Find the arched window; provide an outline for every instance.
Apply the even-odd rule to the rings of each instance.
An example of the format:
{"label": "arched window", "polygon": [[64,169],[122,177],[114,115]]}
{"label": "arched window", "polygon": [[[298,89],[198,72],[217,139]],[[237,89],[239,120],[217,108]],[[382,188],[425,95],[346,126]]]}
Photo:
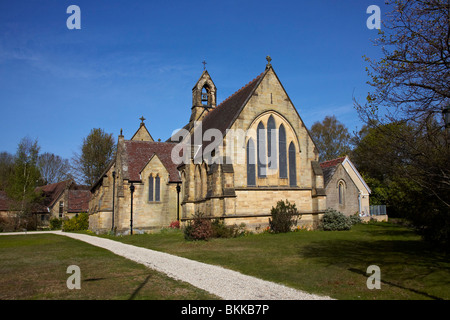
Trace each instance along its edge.
{"label": "arched window", "polygon": [[150,175],[149,180],[149,196],[148,201],[154,201],[154,179],[152,175]]}
{"label": "arched window", "polygon": [[262,178],[267,176],[266,175],[266,163],[267,165],[266,156],[266,134],[264,125],[261,121],[258,125],[257,130],[257,149],[258,171],[258,177]]}
{"label": "arched window", "polygon": [[195,198],[197,200],[201,198],[202,183],[201,178],[201,174],[200,165],[196,165],[194,170],[194,174],[195,192],[194,190]]}
{"label": "arched window", "polygon": [[255,157],[255,146],[253,141],[254,140],[250,138],[247,143],[246,151],[247,153],[247,185],[250,186],[255,186],[256,184],[256,180],[255,173],[256,175],[255,168],[256,164]]}
{"label": "arched window", "polygon": [[157,176],[155,178],[155,201],[159,202],[160,200],[160,178],[161,177]]}
{"label": "arched window", "polygon": [[279,138],[278,142],[279,146],[279,177],[282,178],[286,178],[288,177],[287,172],[287,166],[286,145],[286,132],[284,127],[282,123],[279,128]]}
{"label": "arched window", "polygon": [[268,120],[267,125],[267,140],[268,152],[267,150],[268,158],[268,165],[270,169],[277,169],[277,152],[276,154],[277,149],[276,142],[277,142],[276,131],[275,121],[273,116],[271,115]]}
{"label": "arched window", "polygon": [[289,146],[289,180],[290,186],[295,186],[297,185],[297,181],[296,176],[297,178],[296,171],[296,155],[295,146],[293,142],[291,142]]}
{"label": "arched window", "polygon": [[339,203],[340,205],[344,205],[345,200],[344,195],[345,187],[343,181],[340,181],[338,185],[338,191]]}

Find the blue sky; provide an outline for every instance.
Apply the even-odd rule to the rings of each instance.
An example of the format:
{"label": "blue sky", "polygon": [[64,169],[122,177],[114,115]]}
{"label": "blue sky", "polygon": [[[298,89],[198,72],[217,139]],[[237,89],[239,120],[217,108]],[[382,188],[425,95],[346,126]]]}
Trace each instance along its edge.
{"label": "blue sky", "polygon": [[[189,119],[192,100],[191,90],[203,71],[202,61],[206,59],[206,67],[217,87],[219,103],[264,71],[267,55],[271,55],[273,67],[307,127],[329,115],[334,115],[352,131],[363,126],[353,107],[352,96],[362,100],[370,90],[365,69],[367,65],[362,56],[380,57],[380,48],[374,47],[372,42],[377,36],[377,31],[366,28],[367,7],[373,4],[380,5],[382,16],[389,11],[381,0],[255,1],[194,1],[40,0],[0,0],[0,150],[14,153],[21,138],[25,136],[38,139],[42,152],[51,152],[70,159],[92,128],[101,128],[117,137],[122,127],[126,140],[138,129],[141,115],[146,118],[146,125],[154,139],[167,139],[174,130],[185,125]],[[81,12],[81,30],[69,30],[66,25],[68,5],[79,5]]]}

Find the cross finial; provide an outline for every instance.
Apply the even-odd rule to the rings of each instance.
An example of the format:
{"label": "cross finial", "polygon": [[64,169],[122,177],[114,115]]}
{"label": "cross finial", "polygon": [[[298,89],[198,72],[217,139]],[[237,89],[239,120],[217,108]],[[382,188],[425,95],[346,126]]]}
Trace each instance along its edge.
{"label": "cross finial", "polygon": [[266,58],[266,59],[268,62],[266,66],[266,68],[272,67],[271,66],[271,62],[272,60],[270,56],[268,55]]}
{"label": "cross finial", "polygon": [[205,60],[203,60],[202,64],[205,66],[203,67],[205,71],[206,69],[206,64],[207,64]]}
{"label": "cross finial", "polygon": [[142,115],[141,118],[138,118],[141,120],[141,124],[139,125],[143,126],[144,125],[144,121],[146,120]]}

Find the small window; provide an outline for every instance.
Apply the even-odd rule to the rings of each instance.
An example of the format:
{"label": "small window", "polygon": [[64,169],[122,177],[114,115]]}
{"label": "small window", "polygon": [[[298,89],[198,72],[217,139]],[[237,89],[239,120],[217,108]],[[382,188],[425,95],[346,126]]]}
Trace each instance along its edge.
{"label": "small window", "polygon": [[153,177],[153,175],[152,174],[149,178],[149,190],[148,201],[153,202],[159,202],[160,200],[160,178],[159,176]]}
{"label": "small window", "polygon": [[65,202],[61,201],[59,203],[59,217],[61,218],[63,216],[64,210],[64,203]]}

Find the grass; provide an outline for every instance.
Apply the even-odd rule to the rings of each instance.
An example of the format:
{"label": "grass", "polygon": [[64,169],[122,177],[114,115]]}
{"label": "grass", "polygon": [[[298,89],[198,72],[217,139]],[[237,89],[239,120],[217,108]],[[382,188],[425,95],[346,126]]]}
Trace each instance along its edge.
{"label": "grass", "polygon": [[[390,223],[357,224],[349,231],[304,231],[282,234],[258,234],[229,239],[213,239],[209,241],[186,241],[181,230],[163,230],[159,233],[116,237],[104,236],[115,240],[233,269],[249,275],[276,282],[312,293],[330,296],[337,299],[362,300],[395,300],[450,299],[450,260],[448,255],[435,249],[406,227]],[[0,236],[0,299],[189,299],[196,300],[216,298],[185,283],[181,283],[133,262],[117,256],[107,251],[70,238],[54,235],[28,235],[24,236]],[[80,266],[82,277],[81,290],[68,290],[66,286],[66,268],[73,264]],[[366,285],[367,278],[366,271],[370,265],[378,265],[381,271],[381,290],[369,290]]]}
{"label": "grass", "polygon": [[[243,273],[283,284],[309,292],[330,296],[337,299],[394,300],[450,299],[450,260],[448,255],[435,249],[410,230],[405,227],[390,223],[357,224],[349,231],[304,231],[282,234],[262,234],[230,239],[216,239],[192,242],[184,240],[182,232],[178,230],[165,230],[159,233],[118,237],[113,238],[123,242],[170,253],[192,259],[229,268]],[[381,271],[381,289],[368,289],[366,283],[367,279],[366,270],[371,265],[378,265]]]}
{"label": "grass", "polygon": [[[216,299],[218,298],[186,283],[176,281],[146,267],[116,255],[106,250],[67,237],[56,235],[29,235],[0,236],[0,300],[43,300],[47,299],[70,300],[101,300],[118,299],[122,300],[147,299],[153,300]],[[69,265],[76,265],[80,267],[81,273],[81,290],[68,290],[66,283],[70,274],[65,273]]]}

